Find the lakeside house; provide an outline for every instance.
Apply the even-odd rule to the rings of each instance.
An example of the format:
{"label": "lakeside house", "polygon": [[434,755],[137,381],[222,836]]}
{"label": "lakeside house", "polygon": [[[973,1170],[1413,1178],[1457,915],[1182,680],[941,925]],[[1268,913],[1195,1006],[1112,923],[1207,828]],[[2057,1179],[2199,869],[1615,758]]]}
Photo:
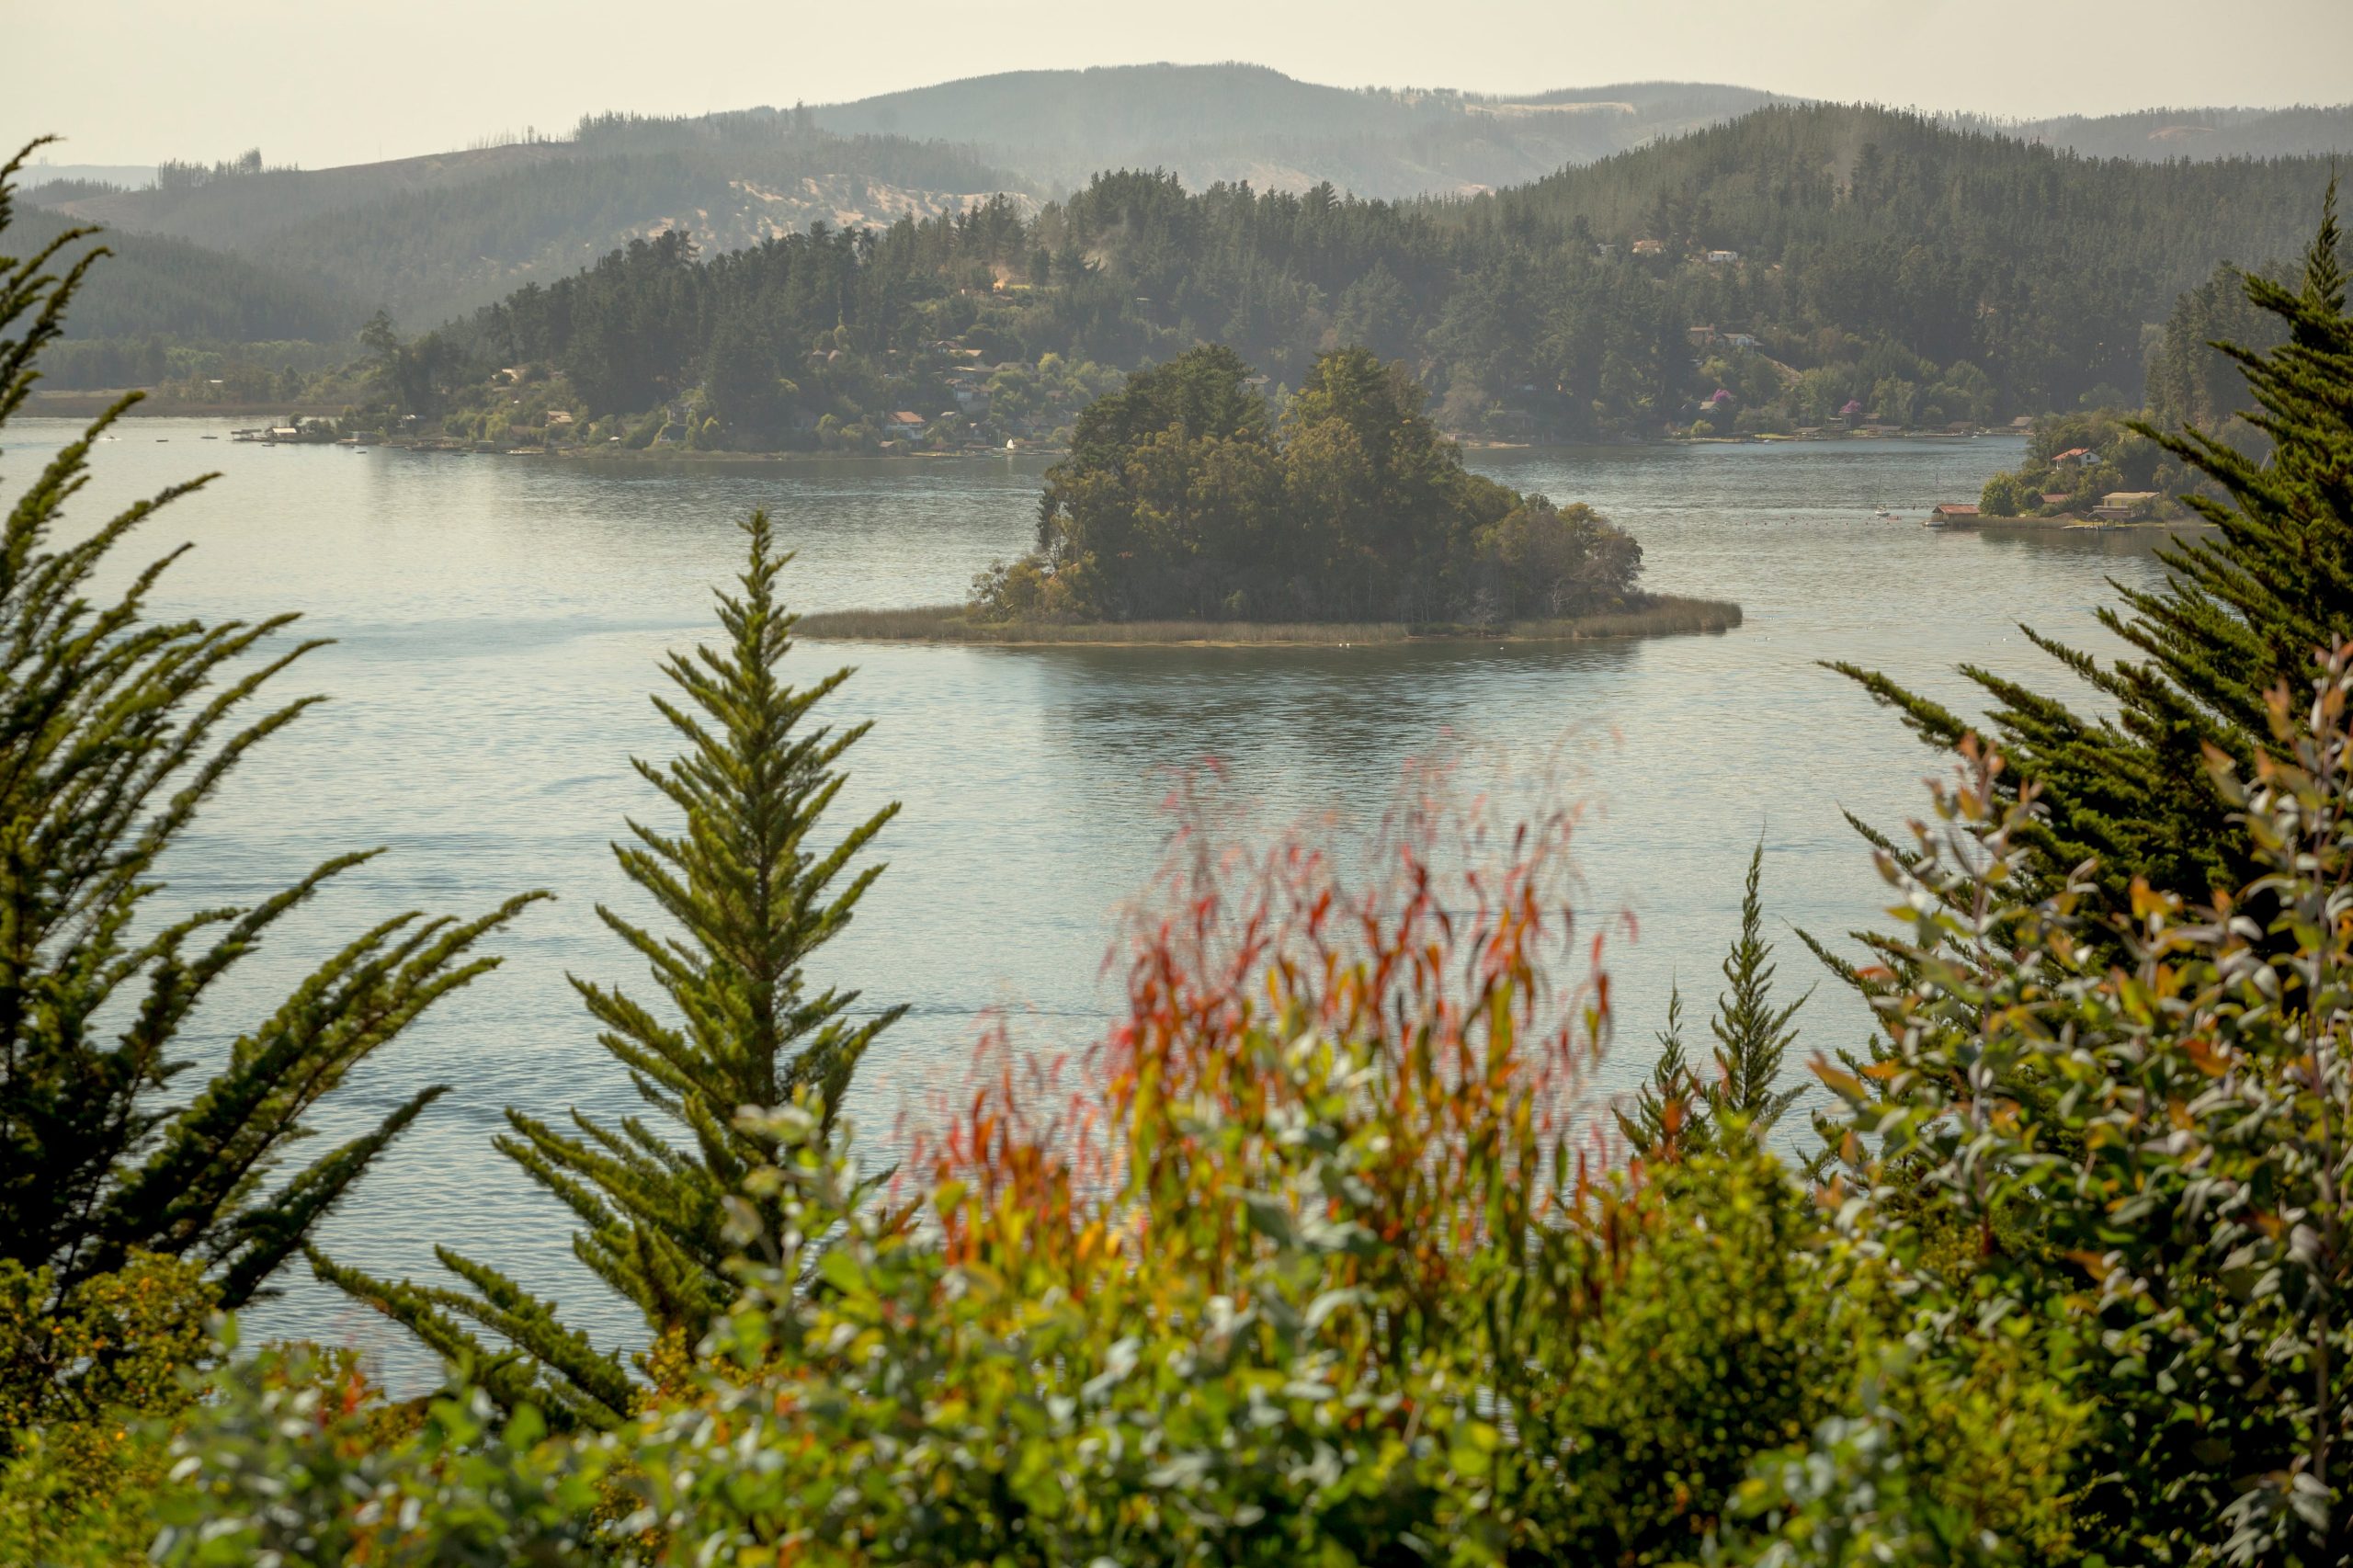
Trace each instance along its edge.
{"label": "lakeside house", "polygon": [[926,424],[922,416],[910,411],[895,411],[888,416],[886,424],[898,433],[919,433]]}
{"label": "lakeside house", "polygon": [[2061,506],[2065,505],[2073,498],[2069,493],[2062,492],[2042,492],[2040,495],[2040,504],[2046,506]]}
{"label": "lakeside house", "polygon": [[1978,505],[1966,503],[1946,503],[1935,506],[1930,511],[1930,521],[1933,525],[1947,526],[1964,526],[1974,525],[1979,521],[1980,508]]}
{"label": "lakeside house", "polygon": [[2092,508],[2090,515],[2094,519],[2103,521],[2126,521],[2145,516],[2161,498],[2161,493],[2149,491],[2109,493],[2102,497],[2100,504]]}
{"label": "lakeside house", "polygon": [[2053,467],[2073,466],[2086,469],[2096,466],[2099,460],[2097,454],[2090,449],[2076,448],[2056,454],[2052,460]]}

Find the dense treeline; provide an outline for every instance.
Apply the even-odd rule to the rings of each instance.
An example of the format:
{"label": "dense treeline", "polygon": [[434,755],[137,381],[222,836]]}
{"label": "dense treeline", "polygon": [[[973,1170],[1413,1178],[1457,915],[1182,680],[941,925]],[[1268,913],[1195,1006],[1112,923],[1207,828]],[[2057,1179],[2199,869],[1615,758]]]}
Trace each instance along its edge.
{"label": "dense treeline", "polygon": [[[102,243],[113,255],[112,264],[101,268],[68,331],[72,339],[142,340],[151,338],[240,343],[284,340],[348,341],[366,313],[328,288],[300,280],[279,268],[166,237],[109,231],[76,245],[75,253]],[[78,225],[59,215],[35,210],[17,221],[27,240],[45,244]]]}
{"label": "dense treeline", "polygon": [[897,407],[931,418],[945,386],[922,358],[925,345],[973,352],[983,363],[1059,358],[1132,369],[1215,341],[1295,386],[1319,351],[1351,343],[1409,364],[1454,428],[1571,437],[1784,430],[1838,422],[1932,426],[2124,400],[2143,381],[2144,335],[2222,259],[2287,254],[2326,173],[2317,161],[2160,165],[2095,162],[1877,109],[1783,107],[1472,202],[1393,203],[1222,186],[1189,194],[1166,174],[1111,173],[1028,219],[1010,199],[870,233],[799,235],[698,261],[682,243],[630,247],[581,276],[527,290],[447,335],[472,367],[541,358],[571,377],[596,414],[641,413],[656,402],[699,396],[697,426],[714,418],[734,444],[810,443],[824,419],[868,432]]}

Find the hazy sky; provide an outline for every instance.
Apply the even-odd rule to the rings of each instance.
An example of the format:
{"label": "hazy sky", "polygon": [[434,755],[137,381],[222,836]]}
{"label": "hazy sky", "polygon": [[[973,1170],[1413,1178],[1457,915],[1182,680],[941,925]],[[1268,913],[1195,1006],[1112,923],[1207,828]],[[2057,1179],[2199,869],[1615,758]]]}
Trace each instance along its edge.
{"label": "hazy sky", "polygon": [[666,114],[841,99],[999,70],[1168,61],[1251,60],[1315,82],[1516,91],[1664,78],[1735,83],[1799,95],[2032,116],[2188,104],[2271,104],[2353,100],[2353,0],[405,0],[398,6],[196,5],[189,0],[0,0],[10,62],[0,139],[54,130],[71,138],[52,162],[135,164],[169,156],[213,161],[258,144],[270,162],[318,166],[448,149],[501,131],[568,129],[583,112],[619,109]]}

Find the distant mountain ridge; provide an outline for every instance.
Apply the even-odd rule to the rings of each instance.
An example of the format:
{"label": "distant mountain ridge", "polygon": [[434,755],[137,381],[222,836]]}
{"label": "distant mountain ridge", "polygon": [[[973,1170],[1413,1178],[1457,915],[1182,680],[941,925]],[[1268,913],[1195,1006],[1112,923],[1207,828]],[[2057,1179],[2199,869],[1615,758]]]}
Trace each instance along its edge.
{"label": "distant mountain ridge", "polygon": [[[407,330],[427,329],[530,283],[562,278],[633,240],[685,229],[702,251],[733,251],[812,225],[857,230],[968,210],[985,197],[1006,193],[1024,214],[1108,169],[1165,170],[1197,191],[1223,182],[1298,194],[1324,186],[1372,199],[1454,199],[1515,189],[1802,101],[1744,86],[1684,83],[1624,84],[1506,97],[1433,89],[1346,88],[1306,83],[1262,66],[1155,64],[996,74],[817,108],[762,108],[688,118],[590,117],[573,135],[323,170],[163,164],[142,189],[110,188],[128,166],[60,165],[26,199],[63,218],[187,244],[148,249],[135,301],[108,301],[134,280],[100,274],[85,299],[84,318],[147,335],[211,337],[234,321],[305,322],[340,342],[380,306]],[[2277,109],[2153,109],[2134,114],[2014,122],[1952,114],[1935,118],[1949,128],[2139,162],[2353,152],[2353,106]],[[283,312],[249,305],[276,289],[289,301]]]}
{"label": "distant mountain ridge", "polygon": [[381,306],[406,326],[428,327],[531,281],[563,277],[633,239],[685,228],[703,249],[736,249],[821,222],[835,227],[886,226],[900,218],[954,211],[999,190],[1026,196],[1021,182],[981,163],[969,150],[888,136],[833,136],[788,111],[766,109],[679,120],[609,116],[586,120],[571,140],[539,141],[323,170],[277,169],[208,174],[191,171],[146,189],[78,196],[47,204],[60,217],[186,241],[266,265],[325,294],[358,302],[360,316]]}
{"label": "distant mountain ridge", "polygon": [[2152,161],[2177,159],[2267,158],[2353,153],[2353,104],[2269,108],[2154,108],[2100,117],[2067,116],[2039,119],[2010,119],[1972,115],[1945,115],[1942,121],[1960,129],[1987,131],[2035,143],[2065,148],[2086,156]]}
{"label": "distant mountain ridge", "polygon": [[987,157],[1039,181],[1066,189],[1112,167],[1161,168],[1176,174],[1190,188],[1244,180],[1259,188],[1302,190],[1325,181],[1358,196],[1383,199],[1460,193],[1518,183],[1789,98],[1741,86],[1680,83],[1631,84],[1510,97],[1434,89],[1344,88],[1302,82],[1265,66],[1229,63],[1211,65],[1149,64],[996,74],[810,109],[818,127],[847,134],[894,134],[975,145]]}

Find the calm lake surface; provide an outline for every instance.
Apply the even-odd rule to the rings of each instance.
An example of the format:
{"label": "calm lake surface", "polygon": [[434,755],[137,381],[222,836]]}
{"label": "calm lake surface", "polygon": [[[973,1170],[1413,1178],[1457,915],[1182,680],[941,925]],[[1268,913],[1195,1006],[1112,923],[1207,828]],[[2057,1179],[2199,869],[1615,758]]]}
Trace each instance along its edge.
{"label": "calm lake surface", "polygon": [[[802,644],[798,677],[855,663],[834,717],[874,720],[843,806],[905,802],[882,841],[891,867],[823,972],[915,1011],[870,1055],[850,1110],[870,1142],[887,1147],[901,1112],[955,1082],[993,1011],[1029,1046],[1078,1046],[1098,1037],[1120,988],[1101,969],[1118,910],[1150,877],[1166,836],[1168,771],[1219,758],[1232,792],[1277,823],[1329,812],[1344,828],[1377,824],[1408,760],[1449,746],[1518,779],[1565,765],[1595,812],[1579,840],[1589,909],[1635,915],[1641,939],[1612,949],[1620,1024],[1605,1088],[1642,1077],[1672,977],[1705,1017],[1751,846],[1760,836],[1784,984],[1813,984],[1817,967],[1788,927],[1836,932],[1870,920],[1883,891],[1840,809],[1893,825],[1920,811],[1934,757],[1820,659],[1861,660],[1974,711],[1955,665],[1967,661],[2061,686],[2016,622],[2107,652],[2094,608],[2161,575],[2141,534],[1938,534],[1870,515],[1972,497],[2020,443],[1984,440],[1474,453],[1473,466],[1514,486],[1597,505],[1642,540],[1652,588],[1737,599],[1747,624],[1728,635],[1553,647],[1016,650]],[[555,892],[500,944],[507,963],[369,1065],[326,1119],[343,1136],[426,1082],[452,1085],[324,1230],[327,1249],[372,1271],[429,1276],[437,1240],[503,1265],[609,1343],[633,1342],[635,1322],[570,1259],[570,1221],[490,1148],[505,1108],[621,1116],[638,1106],[574,1000],[565,973],[652,989],[593,913],[599,899],[635,909],[606,848],[631,812],[670,825],[625,759],[674,750],[648,700],[662,653],[711,635],[710,588],[739,567],[738,517],[765,505],[799,556],[786,581],[798,609],[934,603],[960,597],[975,570],[1028,544],[1041,461],[989,458],[615,473],[533,460],[231,445],[222,422],[143,420],[100,448],[79,521],[199,471],[223,476],[150,525],[137,559],[192,540],[157,608],[220,619],[299,608],[304,631],[336,641],[299,665],[282,689],[333,696],[240,773],[174,870],[176,901],[255,900],[334,852],[389,846],[278,939],[207,1015],[214,1042],[230,1038],[348,932],[401,907],[472,913],[528,887]],[[247,1327],[374,1346],[396,1382],[426,1376],[426,1358],[304,1274]],[[11,494],[75,426],[25,421],[0,459],[0,493]],[[1859,1040],[1862,1010],[1828,987],[1802,1014],[1809,1051]]]}

